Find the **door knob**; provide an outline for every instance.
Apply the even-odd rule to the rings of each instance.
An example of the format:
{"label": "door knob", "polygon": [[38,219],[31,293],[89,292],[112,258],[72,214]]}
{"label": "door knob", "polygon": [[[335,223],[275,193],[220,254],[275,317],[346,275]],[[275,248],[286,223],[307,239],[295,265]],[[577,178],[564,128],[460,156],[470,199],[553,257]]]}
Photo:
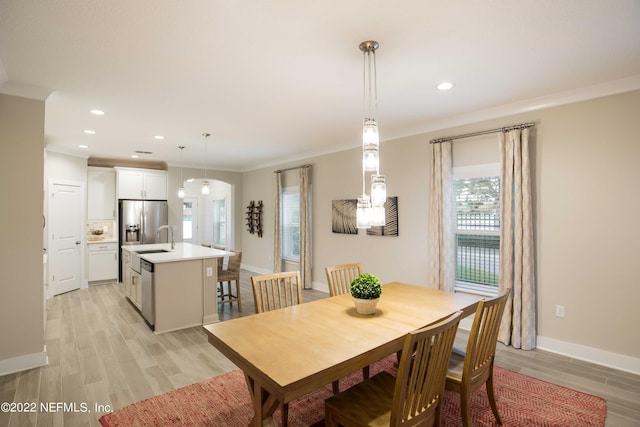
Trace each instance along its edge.
{"label": "door knob", "polygon": [[80,245],[81,243],[81,241],[76,241],[75,243],[76,245]]}

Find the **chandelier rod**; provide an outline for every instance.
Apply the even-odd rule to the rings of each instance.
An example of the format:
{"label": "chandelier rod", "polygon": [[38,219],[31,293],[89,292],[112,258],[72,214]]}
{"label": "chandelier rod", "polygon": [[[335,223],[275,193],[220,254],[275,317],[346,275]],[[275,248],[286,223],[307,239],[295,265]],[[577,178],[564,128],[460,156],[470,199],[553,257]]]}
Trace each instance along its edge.
{"label": "chandelier rod", "polygon": [[505,127],[482,131],[475,132],[466,134],[440,138],[430,140],[430,144],[440,143],[471,137],[489,134],[503,132],[507,132],[512,130],[529,128],[535,126],[535,123],[532,122],[528,123],[524,123]]}

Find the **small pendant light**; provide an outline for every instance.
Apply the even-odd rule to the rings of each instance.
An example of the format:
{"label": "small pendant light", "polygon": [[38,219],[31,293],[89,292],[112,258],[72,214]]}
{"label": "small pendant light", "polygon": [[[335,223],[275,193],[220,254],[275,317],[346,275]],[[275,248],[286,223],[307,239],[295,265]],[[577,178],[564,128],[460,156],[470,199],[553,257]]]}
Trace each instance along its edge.
{"label": "small pendant light", "polygon": [[[373,226],[384,226],[386,218],[384,204],[386,200],[386,177],[380,174],[379,138],[378,125],[375,117],[377,113],[377,74],[375,53],[379,46],[377,41],[364,41],[358,47],[363,53],[364,60],[363,69],[363,109],[364,113],[362,138],[363,138],[362,178],[363,194],[357,198],[356,221],[357,228],[369,228]],[[371,173],[371,197],[366,194],[365,184],[367,172]]]}

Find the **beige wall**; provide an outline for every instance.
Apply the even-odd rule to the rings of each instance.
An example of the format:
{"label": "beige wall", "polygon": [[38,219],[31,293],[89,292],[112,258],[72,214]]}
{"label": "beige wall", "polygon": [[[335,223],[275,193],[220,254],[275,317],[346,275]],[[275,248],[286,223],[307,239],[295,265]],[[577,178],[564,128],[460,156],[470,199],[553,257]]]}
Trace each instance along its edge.
{"label": "beige wall", "polygon": [[0,246],[0,271],[2,271],[0,287],[0,364],[9,359],[43,352],[44,341],[43,326],[43,266],[42,259],[43,239],[42,226],[43,222],[44,116],[45,106],[43,101],[22,98],[0,94],[0,193],[3,197],[0,213],[0,234],[4,243]]}
{"label": "beige wall", "polygon": [[[621,368],[640,370],[640,341],[634,339],[640,320],[640,270],[634,267],[640,259],[640,229],[637,224],[640,201],[637,185],[640,181],[640,145],[635,127],[640,106],[640,90],[629,93],[511,116],[382,143],[381,148],[381,171],[387,175],[388,195],[398,196],[399,214],[399,237],[371,237],[361,231],[358,236],[332,234],[331,229],[331,199],[356,198],[361,191],[360,150],[354,149],[298,162],[313,164],[313,220],[314,282],[326,283],[323,267],[344,262],[361,261],[366,271],[376,274],[384,281],[398,280],[424,285],[427,277],[427,235],[426,228],[430,162],[429,139],[488,129],[524,122],[537,122],[532,134],[533,181],[535,197],[536,277],[538,289],[538,332],[542,344],[554,347],[558,351],[589,359],[592,351],[613,355],[614,364],[623,358]],[[265,200],[265,235],[261,240],[243,231],[244,265],[271,271],[272,218],[273,167],[244,173],[243,206],[253,199]],[[497,135],[454,142],[455,165],[492,162],[497,160]],[[566,318],[555,318],[556,304],[566,306]]]}
{"label": "beige wall", "polygon": [[[540,112],[540,125],[537,131],[536,169],[537,199],[537,260],[540,334],[548,337],[608,350],[633,357],[640,358],[640,341],[630,337],[637,337],[640,323],[640,271],[636,267],[640,257],[640,229],[637,222],[640,211],[639,185],[640,181],[640,143],[636,128],[640,106],[640,90],[629,93]],[[554,317],[555,304],[566,305],[566,319]]]}

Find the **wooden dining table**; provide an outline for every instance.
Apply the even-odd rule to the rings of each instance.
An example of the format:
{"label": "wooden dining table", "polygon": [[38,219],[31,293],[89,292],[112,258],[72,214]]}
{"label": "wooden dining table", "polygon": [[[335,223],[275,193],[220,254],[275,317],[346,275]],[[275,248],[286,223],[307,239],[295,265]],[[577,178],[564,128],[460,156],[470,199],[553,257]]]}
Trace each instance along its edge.
{"label": "wooden dining table", "polygon": [[458,311],[462,311],[464,317],[474,313],[480,296],[447,292],[414,285],[394,282],[385,285],[374,315],[361,315],[356,312],[350,293],[285,308],[203,326],[209,342],[244,372],[255,411],[252,426],[273,425],[272,415],[280,404],[289,402],[390,355],[400,351],[407,333],[438,321]]}

